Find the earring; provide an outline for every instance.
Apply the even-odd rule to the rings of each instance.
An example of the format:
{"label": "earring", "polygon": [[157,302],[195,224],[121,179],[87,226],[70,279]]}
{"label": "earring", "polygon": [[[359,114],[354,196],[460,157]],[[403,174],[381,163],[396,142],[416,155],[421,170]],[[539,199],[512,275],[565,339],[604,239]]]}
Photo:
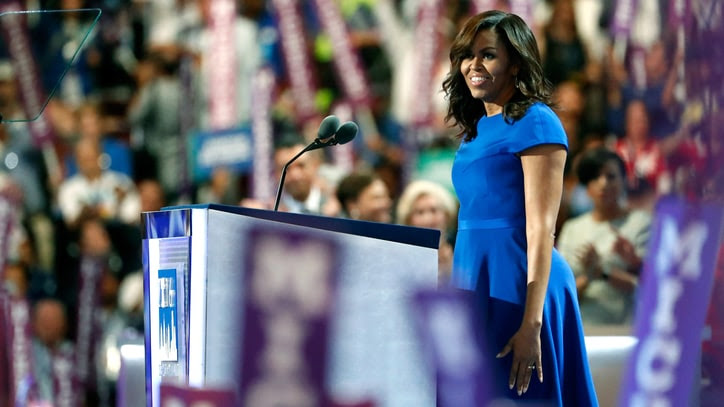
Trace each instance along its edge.
{"label": "earring", "polygon": [[514,79],[515,87],[516,89],[520,89],[520,82],[517,76],[517,74]]}

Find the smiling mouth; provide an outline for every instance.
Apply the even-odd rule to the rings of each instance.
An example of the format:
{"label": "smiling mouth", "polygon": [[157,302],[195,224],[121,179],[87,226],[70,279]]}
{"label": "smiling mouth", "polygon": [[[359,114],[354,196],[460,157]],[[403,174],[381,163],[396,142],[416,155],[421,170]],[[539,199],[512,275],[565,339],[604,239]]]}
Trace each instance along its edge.
{"label": "smiling mouth", "polygon": [[470,78],[470,81],[472,85],[482,85],[485,81],[489,80],[487,78],[480,76],[474,76]]}

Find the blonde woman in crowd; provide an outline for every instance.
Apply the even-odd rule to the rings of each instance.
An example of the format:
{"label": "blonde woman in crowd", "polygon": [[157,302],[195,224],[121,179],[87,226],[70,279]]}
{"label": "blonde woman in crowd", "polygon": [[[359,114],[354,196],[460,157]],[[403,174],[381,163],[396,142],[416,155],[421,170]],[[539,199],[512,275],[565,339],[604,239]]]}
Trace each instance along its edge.
{"label": "blonde woman in crowd", "polygon": [[440,286],[447,285],[452,268],[454,225],[457,215],[457,201],[450,192],[437,183],[425,180],[417,180],[410,183],[402,193],[396,207],[396,219],[399,224],[418,227],[436,229],[441,232],[438,256],[438,281]]}

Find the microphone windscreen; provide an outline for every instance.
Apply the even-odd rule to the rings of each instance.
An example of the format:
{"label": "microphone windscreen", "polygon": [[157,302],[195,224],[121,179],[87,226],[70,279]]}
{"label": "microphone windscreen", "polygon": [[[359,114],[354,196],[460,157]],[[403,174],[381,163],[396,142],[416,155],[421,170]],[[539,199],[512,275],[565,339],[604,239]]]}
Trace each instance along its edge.
{"label": "microphone windscreen", "polygon": [[356,123],[349,121],[341,125],[337,131],[336,138],[338,144],[345,144],[350,141],[356,136],[358,131],[358,127]]}
{"label": "microphone windscreen", "polygon": [[339,120],[335,115],[331,115],[324,118],[319,126],[317,138],[320,139],[326,139],[333,136],[337,131],[339,127]]}

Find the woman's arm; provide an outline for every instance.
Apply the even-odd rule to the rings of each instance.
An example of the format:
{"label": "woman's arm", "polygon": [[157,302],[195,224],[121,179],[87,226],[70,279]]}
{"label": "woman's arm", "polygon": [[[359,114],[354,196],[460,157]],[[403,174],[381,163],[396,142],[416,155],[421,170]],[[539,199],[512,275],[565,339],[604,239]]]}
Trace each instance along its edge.
{"label": "woman's arm", "polygon": [[510,389],[517,383],[519,395],[527,390],[533,370],[528,367],[535,364],[539,381],[543,380],[541,360],[540,338],[543,310],[549,279],[556,221],[562,193],[563,170],[567,151],[560,145],[550,144],[533,147],[520,154],[524,177],[525,205],[528,267],[526,299],[523,320],[520,327],[498,357],[502,357],[513,351],[513,363],[509,380]]}

